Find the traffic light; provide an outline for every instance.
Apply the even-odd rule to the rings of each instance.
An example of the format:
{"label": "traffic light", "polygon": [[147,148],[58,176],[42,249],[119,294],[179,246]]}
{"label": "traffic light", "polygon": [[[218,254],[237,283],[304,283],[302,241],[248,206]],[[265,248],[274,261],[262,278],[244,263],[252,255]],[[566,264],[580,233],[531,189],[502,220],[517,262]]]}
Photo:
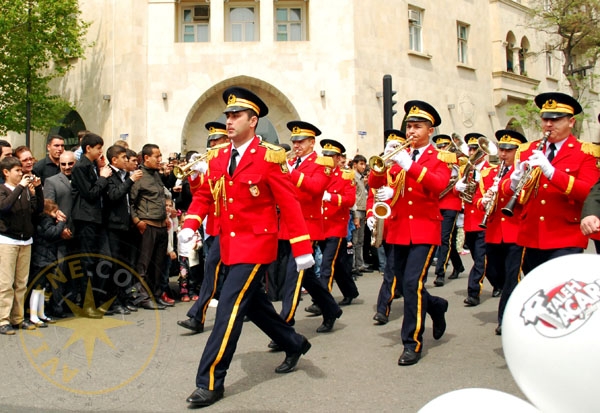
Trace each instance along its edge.
{"label": "traffic light", "polygon": [[387,74],[383,76],[383,104],[384,126],[384,130],[393,129],[393,116],[398,112],[392,108],[397,102],[393,100],[393,96],[398,92],[392,90],[392,76]]}

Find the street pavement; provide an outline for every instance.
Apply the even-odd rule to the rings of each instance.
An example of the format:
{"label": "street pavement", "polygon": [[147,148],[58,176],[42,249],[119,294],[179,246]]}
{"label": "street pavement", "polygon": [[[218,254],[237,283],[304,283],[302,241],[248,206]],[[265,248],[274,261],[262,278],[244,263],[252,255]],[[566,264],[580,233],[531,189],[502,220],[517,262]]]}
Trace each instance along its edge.
{"label": "street pavement", "polygon": [[[205,411],[232,412],[339,412],[345,411],[416,412],[429,401],[452,390],[476,387],[494,389],[525,399],[514,381],[503,357],[501,337],[495,335],[498,299],[492,297],[490,284],[485,281],[481,305],[469,308],[463,305],[467,287],[467,273],[439,288],[433,286],[433,267],[426,285],[430,293],[444,297],[449,301],[446,335],[439,341],[432,340],[431,319],[426,322],[423,357],[417,365],[406,367],[398,366],[397,361],[402,350],[400,331],[403,309],[402,299],[394,301],[389,324],[381,326],[374,325],[375,304],[382,277],[378,272],[367,273],[357,279],[360,296],[344,312],[331,333],[319,334],[314,332],[322,320],[303,311],[310,303],[310,296],[305,296],[299,307],[295,328],[312,342],[312,348],[299,362],[297,371],[281,376],[273,371],[284,360],[284,353],[271,353],[266,346],[270,340],[251,323],[246,323],[226,379],[225,397]],[[179,303],[164,311],[141,310],[130,315],[105,317],[101,319],[73,318],[61,320],[48,328],[27,332],[18,332],[16,336],[0,336],[0,411],[62,411],[168,412],[188,411],[186,398],[195,388],[196,369],[214,320],[215,308],[209,308],[205,333],[193,335],[177,325],[175,321],[185,319],[187,310],[193,303]],[[486,406],[465,405],[464,410],[485,410]],[[468,254],[462,257],[467,270],[473,264]],[[334,286],[334,297],[341,299],[339,290]]]}

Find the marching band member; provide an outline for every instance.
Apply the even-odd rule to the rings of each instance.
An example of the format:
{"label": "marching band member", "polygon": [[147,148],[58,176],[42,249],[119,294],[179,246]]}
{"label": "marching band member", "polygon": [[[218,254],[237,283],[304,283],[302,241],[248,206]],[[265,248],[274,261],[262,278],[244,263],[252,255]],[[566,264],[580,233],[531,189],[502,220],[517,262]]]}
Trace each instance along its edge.
{"label": "marching band member", "polygon": [[[401,278],[404,297],[404,315],[401,332],[404,349],[398,361],[399,366],[415,365],[420,359],[423,343],[423,334],[425,323],[425,315],[428,311],[433,320],[433,335],[435,339],[441,338],[446,328],[445,313],[449,304],[445,299],[430,295],[425,287],[425,280],[435,246],[440,244],[441,232],[441,217],[439,207],[439,195],[450,178],[450,171],[445,163],[438,157],[439,153],[428,141],[441,120],[436,110],[426,102],[414,100],[404,104],[407,139],[411,140],[411,152],[403,150],[391,158],[404,172],[403,182],[399,182],[395,190],[399,192],[398,200],[392,208],[391,215],[386,221],[388,229],[387,241],[394,245],[394,269]],[[369,175],[369,187],[377,189],[387,185],[387,174],[383,171],[375,171]]]}
{"label": "marching band member", "polygon": [[[286,124],[291,133],[291,139],[295,156],[287,162],[291,179],[296,189],[296,194],[300,203],[304,219],[314,248],[316,242],[324,240],[323,221],[321,206],[315,199],[321,199],[330,182],[330,175],[333,168],[333,160],[329,157],[319,157],[314,150],[315,137],[320,135],[321,131],[309,122],[293,121]],[[298,272],[291,255],[291,249],[289,247],[285,282],[283,290],[282,309],[280,314],[287,323],[294,325],[294,316],[300,299],[301,287],[305,288],[321,311],[323,316],[323,323],[316,329],[318,333],[328,332],[332,330],[336,319],[342,315],[342,311],[329,291],[316,276],[314,266]],[[291,240],[287,223],[282,222],[280,227],[281,239]]]}
{"label": "marching band member", "polygon": [[297,332],[278,315],[263,290],[262,283],[267,267],[277,257],[278,225],[277,205],[281,209],[281,218],[290,230],[292,248],[298,272],[314,265],[311,243],[304,220],[296,219],[302,212],[291,181],[282,148],[263,142],[255,133],[258,120],[268,113],[268,108],[261,99],[249,90],[239,87],[230,87],[224,91],[223,98],[226,104],[227,130],[232,145],[212,149],[200,172],[206,174],[206,181],[195,193],[182,229],[178,237],[181,244],[189,242],[209,210],[209,205],[214,203],[219,222],[221,258],[230,268],[222,289],[214,325],[203,352],[196,378],[196,389],[186,400],[193,406],[208,406],[223,398],[225,376],[233,357],[245,315],[286,351],[286,357],[275,373],[288,373],[295,369],[300,357],[312,347],[308,340]]}
{"label": "marching band member", "polygon": [[[391,304],[396,296],[397,287],[401,287],[401,280],[393,270],[394,259],[393,248],[393,244],[387,243],[388,227],[384,218],[383,233],[378,235],[383,239],[382,245],[385,251],[386,261],[385,267],[383,273],[383,279],[377,299],[376,310],[376,314],[372,317],[378,325],[385,325],[389,320],[389,316],[391,309]],[[375,218],[373,211],[373,207],[375,199],[379,202],[385,202],[390,209],[396,202],[400,195],[400,191],[395,191],[399,182],[402,169],[395,164],[386,169],[386,174],[387,184],[377,189],[370,189],[367,201],[367,224],[371,230],[380,230],[380,228],[376,228],[376,220],[382,218]],[[390,129],[383,132],[387,142],[384,152],[384,155],[392,153],[398,147],[406,142],[406,137],[403,131],[394,129]],[[374,173],[372,169],[370,173]]]}
{"label": "marching band member", "polygon": [[[455,189],[463,200],[464,210],[464,221],[465,243],[470,251],[473,261],[473,265],[469,274],[467,296],[463,302],[468,306],[476,306],[480,304],[480,295],[483,288],[483,282],[485,275],[485,231],[479,225],[483,218],[483,212],[479,211],[473,201],[475,194],[479,189],[479,182],[481,178],[481,171],[490,166],[487,160],[486,151],[481,148],[479,142],[480,138],[487,139],[484,135],[477,133],[469,133],[464,137],[469,149],[469,162],[461,170],[461,179],[455,184]],[[500,289],[495,286],[492,296],[497,297],[501,294]]]}
{"label": "marching band member", "polygon": [[[588,239],[580,230],[580,220],[583,204],[593,185],[598,181],[599,173],[596,165],[593,144],[580,142],[571,132],[576,122],[575,115],[582,112],[581,105],[572,97],[556,91],[537,95],[534,100],[540,111],[542,131],[548,138],[521,145],[517,151],[515,165],[509,181],[503,182],[502,189],[506,195],[512,196],[519,185],[522,178],[530,177],[520,193],[516,194],[520,202],[524,204],[520,222],[517,243],[525,248],[523,267],[524,275],[541,264],[554,258],[575,253],[582,253],[588,244]],[[528,174],[527,166],[531,168]]]}
{"label": "marching band member", "polygon": [[[448,185],[440,195],[440,199],[439,203],[441,214],[443,219],[442,223],[441,242],[437,255],[438,257],[435,273],[436,277],[433,284],[437,287],[442,287],[445,283],[445,276],[447,265],[449,260],[452,262],[453,270],[448,279],[456,279],[465,270],[462,261],[460,254],[456,248],[457,222],[458,215],[462,209],[462,201],[457,194],[453,190],[454,184],[458,180],[459,174],[459,163],[457,158],[455,162],[448,163],[451,173]],[[450,145],[457,146],[453,142],[453,138],[444,134],[436,135],[432,140],[439,151],[449,151]]]}
{"label": "marching band member", "polygon": [[[354,170],[340,170],[341,159],[345,149],[342,144],[332,139],[322,139],[320,143],[323,156],[332,158],[334,166],[330,173],[330,180],[326,190],[323,194],[322,199],[324,239],[320,244],[323,255],[320,274],[321,280],[331,293],[334,279],[344,297],[338,304],[342,306],[351,304],[352,300],[360,295],[352,276],[351,262],[347,256],[347,250],[346,237],[348,233],[348,223],[350,219],[350,209],[354,205],[356,196],[354,176]],[[316,313],[314,304],[304,309],[309,312]]]}
{"label": "marching band member", "polygon": [[[503,313],[509,297],[520,280],[523,251],[523,247],[517,244],[517,236],[519,229],[519,216],[508,217],[502,214],[501,210],[509,200],[508,196],[498,194],[498,188],[506,181],[510,181],[510,173],[513,167],[516,151],[519,146],[527,141],[525,137],[517,131],[507,130],[498,130],[495,134],[498,144],[498,155],[501,162],[500,166],[493,166],[482,171],[482,178],[480,182],[480,190],[476,194],[484,193],[486,195],[475,197],[474,202],[480,211],[484,212],[485,219],[479,224],[485,227],[486,266],[485,273],[492,284],[501,287],[502,292],[498,308],[498,325],[495,331],[497,335],[501,335],[501,329]],[[519,205],[517,212],[521,210]]]}

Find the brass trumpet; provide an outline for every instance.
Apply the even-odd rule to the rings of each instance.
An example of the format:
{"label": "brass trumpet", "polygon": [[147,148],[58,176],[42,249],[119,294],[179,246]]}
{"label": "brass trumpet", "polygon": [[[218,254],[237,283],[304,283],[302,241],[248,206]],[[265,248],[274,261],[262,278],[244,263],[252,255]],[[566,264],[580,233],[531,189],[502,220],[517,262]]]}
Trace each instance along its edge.
{"label": "brass trumpet", "polygon": [[392,151],[388,153],[381,156],[376,155],[369,158],[369,165],[371,169],[378,173],[383,173],[387,168],[389,163],[393,157],[411,145],[412,139],[408,138],[405,143],[397,147]]}
{"label": "brass trumpet", "polygon": [[191,167],[197,163],[203,161],[207,160],[207,153],[205,153],[196,158],[194,161],[187,164],[182,167],[177,165],[173,167],[173,173],[177,179],[184,179],[191,175],[194,171]]}

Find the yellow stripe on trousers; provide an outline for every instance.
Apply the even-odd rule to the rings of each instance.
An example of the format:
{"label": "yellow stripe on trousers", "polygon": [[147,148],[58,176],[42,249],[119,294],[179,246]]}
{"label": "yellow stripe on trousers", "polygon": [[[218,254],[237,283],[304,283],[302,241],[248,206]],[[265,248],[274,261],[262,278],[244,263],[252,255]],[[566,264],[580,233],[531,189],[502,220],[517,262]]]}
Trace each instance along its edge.
{"label": "yellow stripe on trousers", "polygon": [[229,318],[229,322],[218,353],[216,358],[210,368],[209,375],[209,390],[214,390],[214,371],[216,367],[221,360],[227,346],[237,315],[239,309],[239,305],[247,292],[261,264],[256,264],[253,269],[244,286],[240,292],[236,300]]}
{"label": "yellow stripe on trousers", "polygon": [[342,240],[342,238],[340,238],[331,264],[331,273],[328,282],[328,291],[331,292],[332,290],[333,283],[335,270],[335,263],[336,263],[340,248]]}
{"label": "yellow stripe on trousers", "polygon": [[436,248],[432,245],[428,254],[420,275],[419,278],[417,292],[417,306],[415,331],[413,337],[414,340],[417,344],[415,349],[416,353],[421,351],[422,343],[418,339],[422,324],[422,302],[423,298],[422,293],[424,285],[423,281],[426,276],[429,267],[429,263],[432,258],[432,254],[435,249]]}
{"label": "yellow stripe on trousers", "polygon": [[216,267],[213,279],[213,284],[212,293],[209,299],[204,305],[202,311],[202,324],[206,323],[205,322],[206,315],[208,306],[209,306],[210,302],[214,297],[216,293],[218,281],[218,276],[222,262],[220,259]]}

